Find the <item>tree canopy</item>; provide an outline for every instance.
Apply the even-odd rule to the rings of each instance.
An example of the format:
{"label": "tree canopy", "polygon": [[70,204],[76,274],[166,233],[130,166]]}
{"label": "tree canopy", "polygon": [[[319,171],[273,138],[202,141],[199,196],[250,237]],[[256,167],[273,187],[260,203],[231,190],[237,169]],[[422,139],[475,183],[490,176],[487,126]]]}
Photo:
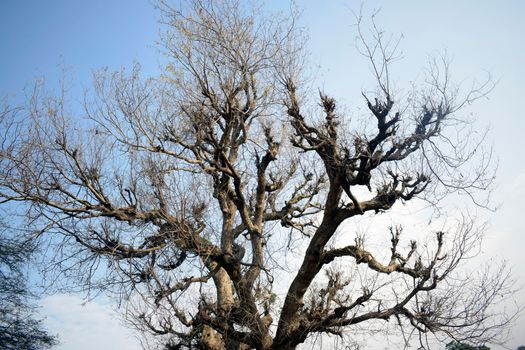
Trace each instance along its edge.
{"label": "tree canopy", "polygon": [[42,350],[50,348],[57,344],[56,337],[51,335],[43,328],[42,321],[36,318],[35,308],[31,303],[32,295],[28,289],[22,268],[32,251],[31,244],[10,237],[8,230],[3,227],[0,231],[0,345],[3,350]]}
{"label": "tree canopy", "polygon": [[[269,14],[262,7],[233,0],[190,0],[172,4],[160,0],[158,4],[165,30],[161,36],[162,47],[170,63],[159,77],[142,78],[138,65],[130,71],[95,73],[93,92],[85,98],[83,117],[71,112],[62,93],[49,94],[39,85],[25,107],[6,104],[0,115],[2,126],[0,156],[0,203],[18,203],[13,207],[42,243],[52,246],[48,269],[75,280],[77,289],[96,289],[117,294],[126,307],[126,319],[135,329],[158,336],[167,348],[244,349],[293,349],[318,334],[343,336],[374,322],[393,322],[408,340],[414,334],[435,334],[454,339],[485,342],[495,339],[510,319],[489,307],[509,292],[507,273],[479,268],[479,276],[461,274],[457,268],[463,260],[477,253],[484,229],[468,215],[461,216],[455,225],[444,225],[442,230],[420,233],[421,240],[404,240],[403,227],[395,225],[385,232],[375,232],[390,246],[386,251],[367,246],[367,237],[348,231],[346,223],[362,216],[376,217],[398,205],[422,200],[433,206],[452,194],[463,194],[476,206],[486,207],[485,199],[495,177],[492,155],[461,110],[488,93],[493,85],[490,79],[464,92],[450,77],[447,58],[432,59],[424,80],[406,96],[394,92],[390,70],[397,57],[397,44],[373,24],[371,34],[364,32],[358,16],[357,45],[368,61],[378,89],[362,93],[368,119],[359,125],[338,109],[337,101],[323,92],[311,93],[306,75],[305,38],[294,13]],[[292,271],[285,265],[290,256],[302,262]],[[338,235],[346,236],[342,243],[334,238]]]}
{"label": "tree canopy", "polygon": [[490,348],[484,345],[479,346],[471,345],[455,341],[448,343],[446,347],[446,350],[490,350]]}

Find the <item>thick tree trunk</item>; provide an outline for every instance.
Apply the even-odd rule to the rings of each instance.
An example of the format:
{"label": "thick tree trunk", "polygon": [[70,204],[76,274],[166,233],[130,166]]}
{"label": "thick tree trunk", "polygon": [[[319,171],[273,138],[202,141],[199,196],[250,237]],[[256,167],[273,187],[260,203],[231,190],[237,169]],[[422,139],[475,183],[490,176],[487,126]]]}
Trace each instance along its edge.
{"label": "thick tree trunk", "polygon": [[308,288],[319,271],[322,267],[322,255],[325,246],[336,230],[342,220],[337,211],[337,204],[341,196],[341,189],[337,186],[332,184],[326,203],[326,208],[323,220],[313,237],[304,256],[303,262],[300,268],[288,290],[281,314],[273,347],[275,349],[293,349],[305,340],[299,335],[293,337],[293,332],[299,328],[301,320],[298,313],[301,307],[304,305],[303,298]]}

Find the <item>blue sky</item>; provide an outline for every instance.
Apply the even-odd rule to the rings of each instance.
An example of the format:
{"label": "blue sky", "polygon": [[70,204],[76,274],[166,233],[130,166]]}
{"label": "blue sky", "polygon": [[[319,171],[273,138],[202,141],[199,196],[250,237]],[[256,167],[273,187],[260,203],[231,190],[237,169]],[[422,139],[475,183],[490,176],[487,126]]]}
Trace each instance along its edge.
{"label": "blue sky", "polygon": [[24,0],[7,0],[0,3],[0,45],[2,53],[0,60],[0,90],[2,94],[17,92],[39,75],[55,79],[60,75],[63,66],[72,69],[76,83],[89,86],[92,71],[105,67],[116,69],[123,65],[130,65],[135,60],[143,63],[146,71],[152,73],[158,66],[156,49],[154,48],[158,30],[156,23],[157,14],[149,1],[99,0],[85,1],[52,0],[46,1]]}
{"label": "blue sky", "polygon": [[[499,83],[487,100],[479,101],[467,110],[479,119],[478,126],[491,125],[491,132],[487,142],[492,143],[499,158],[498,187],[493,200],[502,205],[498,213],[487,215],[491,223],[485,251],[491,256],[507,259],[521,285],[525,284],[525,273],[519,270],[525,265],[525,258],[522,253],[525,241],[521,220],[525,193],[525,157],[521,154],[525,148],[525,118],[523,110],[525,67],[525,47],[523,39],[525,32],[525,1],[406,1],[366,1],[364,8],[365,15],[376,8],[382,8],[377,18],[379,25],[390,32],[404,36],[401,46],[404,58],[395,66],[394,75],[401,87],[417,78],[429,55],[446,49],[454,60],[452,67],[454,76],[460,80],[476,77],[483,78],[488,70]],[[157,14],[149,0],[46,0],[2,0],[0,4],[0,96],[8,95],[15,99],[23,98],[23,88],[30,86],[36,77],[44,76],[53,86],[65,66],[73,83],[72,95],[81,100],[81,90],[89,87],[91,74],[94,70],[105,67],[114,69],[140,62],[146,75],[158,72],[162,59],[155,44],[160,27],[157,23]],[[319,66],[317,80],[319,86],[351,107],[362,105],[361,90],[371,86],[370,74],[365,61],[356,53],[354,43],[355,30],[351,10],[358,11],[361,1],[306,1],[296,1],[304,11],[302,22],[309,30],[311,59]],[[44,311],[53,329],[66,334],[61,349],[82,349],[107,336],[102,329],[114,326],[112,333],[122,335],[121,349],[127,349],[136,342],[113,320],[108,320],[106,303],[94,304],[87,319],[71,328],[66,311],[81,302],[74,296],[55,296],[44,300]],[[525,342],[525,323],[521,319],[514,331],[515,337],[509,345],[513,348]],[[72,336],[72,332],[85,332],[90,329],[94,336],[91,341]],[[517,300],[523,304],[525,298],[522,291]]]}

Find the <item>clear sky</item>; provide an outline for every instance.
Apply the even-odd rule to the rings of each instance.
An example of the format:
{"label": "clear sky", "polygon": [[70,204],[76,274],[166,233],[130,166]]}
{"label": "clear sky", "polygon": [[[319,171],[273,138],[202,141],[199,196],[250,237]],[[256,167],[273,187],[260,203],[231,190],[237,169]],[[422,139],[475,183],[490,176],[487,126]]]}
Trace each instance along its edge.
{"label": "clear sky", "polygon": [[[458,80],[476,77],[483,78],[487,70],[499,81],[487,100],[480,101],[468,109],[478,118],[480,127],[490,124],[491,132],[487,142],[492,143],[499,158],[498,185],[494,200],[503,206],[494,214],[486,214],[491,223],[485,246],[486,255],[508,260],[521,287],[525,282],[523,250],[525,246],[523,219],[525,188],[525,117],[524,113],[525,43],[525,1],[415,1],[367,1],[364,5],[364,15],[375,9],[382,8],[376,22],[391,33],[404,35],[401,47],[404,59],[395,66],[394,77],[403,85],[417,78],[429,55],[446,49],[453,59],[453,73]],[[23,87],[30,86],[36,77],[44,76],[53,86],[65,66],[73,83],[73,92],[80,100],[82,89],[89,87],[91,74],[96,69],[106,67],[113,69],[139,62],[146,74],[156,74],[162,61],[155,44],[159,27],[156,13],[149,0],[1,0],[0,5],[0,96],[8,95],[23,99]],[[361,1],[298,1],[299,6],[304,9],[303,24],[309,28],[312,60],[319,65],[319,86],[351,107],[362,103],[360,91],[370,85],[370,75],[365,62],[355,51],[352,10],[358,11]],[[129,349],[136,343],[126,330],[108,316],[109,307],[103,301],[96,301],[86,306],[81,313],[76,313],[80,299],[74,296],[59,295],[43,299],[44,312],[53,331],[62,333],[62,350],[79,350],[91,348],[98,343],[100,349],[108,348],[104,339],[113,337],[112,350]],[[523,317],[514,330],[515,338],[509,343],[510,349],[525,343],[525,323]],[[525,302],[524,294],[520,291],[517,302]],[[73,311],[76,317],[73,321],[70,316]]]}

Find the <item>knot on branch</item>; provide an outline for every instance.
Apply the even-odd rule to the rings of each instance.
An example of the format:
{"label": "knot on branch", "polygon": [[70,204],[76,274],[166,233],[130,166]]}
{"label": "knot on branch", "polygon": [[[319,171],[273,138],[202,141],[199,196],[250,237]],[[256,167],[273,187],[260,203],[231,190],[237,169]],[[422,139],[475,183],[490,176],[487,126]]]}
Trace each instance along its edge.
{"label": "knot on branch", "polygon": [[385,102],[380,101],[378,98],[374,98],[375,103],[373,105],[370,101],[365,95],[363,95],[367,101],[367,105],[369,109],[376,117],[380,123],[384,123],[386,117],[389,113],[394,104],[394,103],[388,95]]}

